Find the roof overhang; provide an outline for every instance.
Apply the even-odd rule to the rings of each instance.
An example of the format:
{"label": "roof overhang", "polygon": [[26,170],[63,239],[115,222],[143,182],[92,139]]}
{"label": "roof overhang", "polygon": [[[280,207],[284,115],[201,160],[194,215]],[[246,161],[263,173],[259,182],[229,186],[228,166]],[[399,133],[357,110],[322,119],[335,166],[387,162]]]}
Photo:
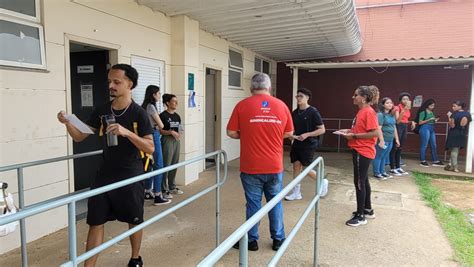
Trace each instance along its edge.
{"label": "roof overhang", "polygon": [[355,68],[385,68],[392,67],[415,66],[445,65],[474,65],[474,57],[462,57],[458,58],[441,58],[437,59],[433,58],[427,59],[411,59],[391,60],[369,61],[345,62],[300,62],[288,63],[285,65],[291,68],[308,69],[332,69]]}
{"label": "roof overhang", "polygon": [[140,4],[170,16],[185,15],[199,22],[201,29],[274,60],[283,61],[338,57],[357,54],[363,46],[356,11],[355,2],[350,0],[241,0],[237,1],[219,0],[135,0]]}

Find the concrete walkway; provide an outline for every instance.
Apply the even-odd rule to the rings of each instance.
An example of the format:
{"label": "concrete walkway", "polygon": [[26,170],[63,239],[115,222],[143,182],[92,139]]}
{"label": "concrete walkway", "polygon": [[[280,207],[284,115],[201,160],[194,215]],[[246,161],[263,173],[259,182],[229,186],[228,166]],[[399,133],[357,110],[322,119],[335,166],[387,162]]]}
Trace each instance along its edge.
{"label": "concrete walkway", "polygon": [[[352,180],[352,166],[350,153],[328,153],[323,155],[325,159],[330,186],[329,194],[321,201],[321,215],[319,245],[319,264],[323,266],[382,266],[414,265],[419,266],[458,266],[453,260],[453,251],[432,210],[423,202],[411,176],[406,176],[385,181],[376,181],[371,179],[374,207],[377,218],[369,221],[367,225],[356,228],[349,227],[344,224],[355,208],[355,198]],[[194,266],[213,249],[215,237],[215,195],[212,193],[146,229],[142,247],[142,255],[146,266]],[[224,239],[244,221],[245,205],[238,169],[238,161],[233,161],[229,166],[229,178],[222,191],[222,235]],[[62,230],[29,244],[29,254],[30,266],[57,266],[66,261],[68,256],[67,239],[67,231]],[[312,264],[313,236],[314,219],[311,215],[280,263],[281,266],[308,266]],[[302,213],[308,202],[310,196],[314,194],[314,181],[307,177],[302,185],[304,200],[284,203],[286,233],[288,233]],[[261,266],[266,265],[274,253],[271,249],[271,240],[269,236],[268,221],[265,217],[260,226],[261,239],[259,241],[260,250],[256,252],[249,252],[251,266]],[[101,254],[98,266],[126,266],[130,253],[129,240],[124,240]],[[201,174],[201,179],[191,185],[184,187],[185,194],[174,198],[172,205],[212,184],[215,180],[214,172],[210,170]],[[20,266],[19,249],[0,256],[0,266]],[[219,266],[238,266],[238,250],[231,249],[219,263]],[[82,254],[87,230],[86,221],[80,221],[77,226],[79,239],[78,246]],[[126,229],[126,225],[114,222],[106,225],[106,239]],[[158,213],[170,206],[156,207],[146,202],[146,218]],[[291,180],[291,166],[286,156],[285,184]],[[412,166],[418,166],[416,161],[407,160],[407,171]]]}

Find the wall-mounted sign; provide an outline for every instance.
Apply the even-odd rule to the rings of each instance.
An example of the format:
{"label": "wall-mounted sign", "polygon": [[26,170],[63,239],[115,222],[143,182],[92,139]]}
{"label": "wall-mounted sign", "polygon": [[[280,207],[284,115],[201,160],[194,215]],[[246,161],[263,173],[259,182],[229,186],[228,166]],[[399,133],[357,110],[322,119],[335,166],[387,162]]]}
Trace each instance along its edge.
{"label": "wall-mounted sign", "polygon": [[93,84],[82,84],[80,85],[81,95],[81,106],[84,107],[93,107]]}
{"label": "wall-mounted sign", "polygon": [[94,65],[83,65],[81,66],[77,66],[77,73],[94,73]]}
{"label": "wall-mounted sign", "polygon": [[415,96],[415,97],[413,101],[413,107],[421,107],[423,101],[423,97],[422,95],[419,95]]}
{"label": "wall-mounted sign", "polygon": [[192,73],[188,73],[188,90],[194,90],[194,74]]}

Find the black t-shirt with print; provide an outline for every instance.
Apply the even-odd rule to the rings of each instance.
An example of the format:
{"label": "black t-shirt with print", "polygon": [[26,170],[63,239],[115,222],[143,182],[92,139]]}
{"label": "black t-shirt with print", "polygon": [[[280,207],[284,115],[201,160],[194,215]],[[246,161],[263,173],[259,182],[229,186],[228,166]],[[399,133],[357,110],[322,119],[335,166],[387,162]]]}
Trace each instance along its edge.
{"label": "black t-shirt with print", "polygon": [[164,125],[163,130],[172,130],[176,132],[179,132],[179,127],[181,123],[181,121],[180,116],[176,113],[172,113],[172,114],[165,110],[160,115],[160,119],[162,120],[163,124]]}
{"label": "black t-shirt with print", "polygon": [[[96,108],[91,115],[87,122],[88,126],[94,127],[102,140],[103,154],[104,161],[99,171],[99,174],[95,182],[102,185],[114,182],[144,173],[143,164],[138,150],[132,142],[127,138],[118,136],[118,146],[107,147],[106,129],[107,125],[104,116],[112,114],[111,107],[111,101],[105,104]],[[134,132],[134,122],[137,123],[137,132],[140,137],[153,134],[153,130],[146,111],[140,106],[134,102],[130,104],[127,110],[114,110],[115,115],[121,115],[115,117],[117,123],[131,131]],[[102,136],[99,135],[102,131]]]}
{"label": "black t-shirt with print", "polygon": [[[314,107],[311,106],[304,110],[296,109],[292,112],[292,116],[294,127],[294,135],[298,136],[305,133],[315,131],[319,126],[324,125],[319,111]],[[318,145],[318,137],[309,137],[302,141],[294,140],[293,145],[295,147],[301,147],[316,148]]]}

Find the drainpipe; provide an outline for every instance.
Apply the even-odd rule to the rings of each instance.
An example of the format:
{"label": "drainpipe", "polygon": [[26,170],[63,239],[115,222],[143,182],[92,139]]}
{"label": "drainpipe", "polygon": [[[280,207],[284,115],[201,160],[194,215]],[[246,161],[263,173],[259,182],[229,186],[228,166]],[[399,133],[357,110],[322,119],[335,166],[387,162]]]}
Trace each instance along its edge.
{"label": "drainpipe", "polygon": [[293,78],[292,103],[292,110],[295,110],[297,107],[297,102],[295,97],[297,93],[298,87],[298,67],[294,67],[292,68],[293,72]]}
{"label": "drainpipe", "polygon": [[[468,141],[466,155],[466,167],[465,169],[466,173],[472,173],[473,158],[474,148],[474,123],[471,122],[469,127],[468,136]],[[471,65],[471,72],[472,76],[471,83],[471,88],[470,107],[469,109],[471,113],[471,117],[473,117],[474,119],[474,66]]]}

